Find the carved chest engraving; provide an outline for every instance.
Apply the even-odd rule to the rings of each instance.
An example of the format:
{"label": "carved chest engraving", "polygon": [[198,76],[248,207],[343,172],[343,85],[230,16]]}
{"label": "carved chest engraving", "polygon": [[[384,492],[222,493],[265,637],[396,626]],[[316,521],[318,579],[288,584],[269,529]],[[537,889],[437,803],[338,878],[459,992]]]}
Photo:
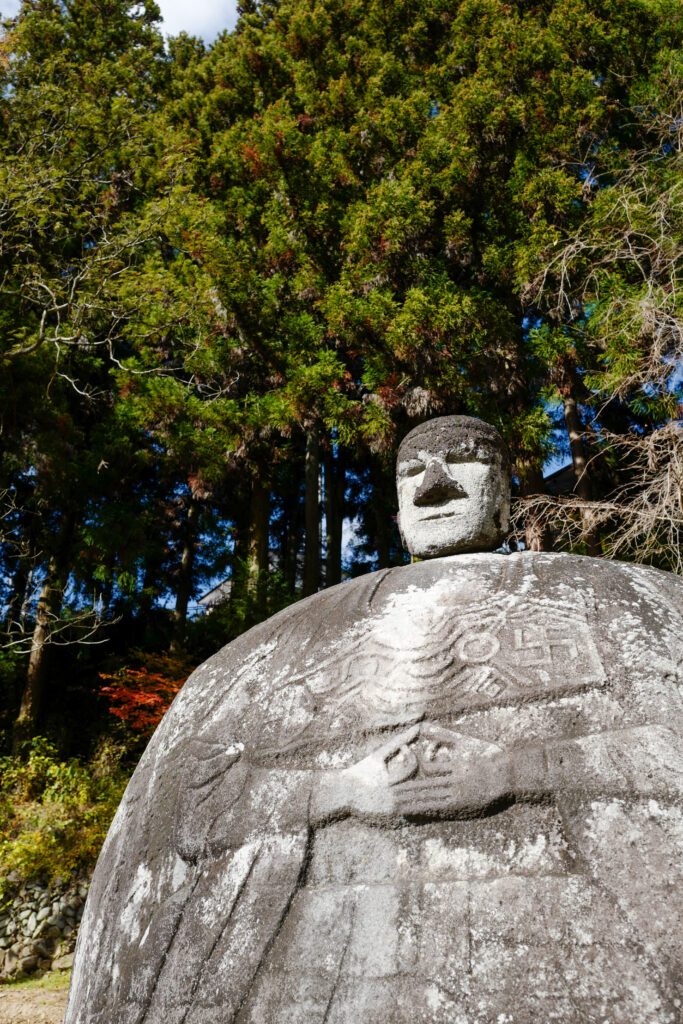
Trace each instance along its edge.
{"label": "carved chest engraving", "polygon": [[[410,652],[402,651],[399,659],[383,643],[376,655],[383,669],[366,681],[363,692],[387,710],[401,702],[413,706],[422,705],[425,711],[447,707],[455,712],[472,707],[484,707],[568,693],[604,684],[606,676],[583,609],[550,604],[529,598],[521,602],[502,597],[483,602],[463,613],[445,604],[439,619]],[[349,665],[346,674],[358,671]]]}
{"label": "carved chest engraving", "polygon": [[498,697],[508,700],[543,697],[603,685],[606,677],[595,642],[585,616],[580,609],[570,611],[564,606],[553,606],[530,599],[512,608],[482,607],[475,616],[465,617],[461,624],[461,632],[454,644],[456,659],[453,691],[464,699],[477,696],[495,702]]}
{"label": "carved chest engraving", "polygon": [[604,685],[606,674],[583,606],[499,595],[464,608],[442,592],[438,601],[426,606],[413,629],[401,629],[401,617],[372,620],[345,651],[339,649],[272,695],[264,724],[270,749],[313,739],[349,726],[362,713],[363,722],[383,726],[406,720],[406,716],[458,714],[471,709],[481,709],[560,696]]}

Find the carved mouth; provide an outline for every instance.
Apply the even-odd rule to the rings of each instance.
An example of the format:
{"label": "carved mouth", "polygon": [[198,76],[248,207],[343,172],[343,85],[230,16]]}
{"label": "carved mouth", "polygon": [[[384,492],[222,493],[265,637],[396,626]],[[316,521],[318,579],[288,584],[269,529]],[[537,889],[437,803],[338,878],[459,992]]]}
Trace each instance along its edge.
{"label": "carved mouth", "polygon": [[455,510],[450,512],[440,512],[425,516],[421,517],[420,521],[422,522],[439,519],[452,517],[456,514]]}

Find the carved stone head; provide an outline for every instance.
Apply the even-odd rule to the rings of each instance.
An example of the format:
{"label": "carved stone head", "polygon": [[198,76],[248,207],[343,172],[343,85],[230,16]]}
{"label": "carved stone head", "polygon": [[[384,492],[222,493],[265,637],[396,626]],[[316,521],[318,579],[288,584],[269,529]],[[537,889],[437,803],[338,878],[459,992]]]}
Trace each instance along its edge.
{"label": "carved stone head", "polygon": [[492,550],[501,545],[508,527],[510,496],[510,472],[507,451],[501,437],[494,427],[476,418],[464,416],[448,416],[430,420],[413,429],[400,444],[397,463],[397,481],[399,508],[399,527],[404,547],[416,557],[429,558],[463,552]]}

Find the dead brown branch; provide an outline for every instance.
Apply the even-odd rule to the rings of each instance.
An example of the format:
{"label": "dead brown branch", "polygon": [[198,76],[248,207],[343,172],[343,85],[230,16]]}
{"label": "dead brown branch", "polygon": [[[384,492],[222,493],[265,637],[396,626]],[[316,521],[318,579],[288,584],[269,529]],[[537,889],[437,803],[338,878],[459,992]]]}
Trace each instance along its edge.
{"label": "dead brown branch", "polygon": [[633,434],[607,436],[606,445],[629,470],[629,482],[604,500],[588,502],[573,496],[562,497],[540,494],[518,499],[514,502],[512,519],[514,536],[522,540],[529,524],[540,525],[551,531],[556,549],[573,549],[580,545],[586,529],[586,518],[603,534],[603,555],[610,558],[618,558],[659,565],[683,576],[683,423],[673,422],[644,437]]}

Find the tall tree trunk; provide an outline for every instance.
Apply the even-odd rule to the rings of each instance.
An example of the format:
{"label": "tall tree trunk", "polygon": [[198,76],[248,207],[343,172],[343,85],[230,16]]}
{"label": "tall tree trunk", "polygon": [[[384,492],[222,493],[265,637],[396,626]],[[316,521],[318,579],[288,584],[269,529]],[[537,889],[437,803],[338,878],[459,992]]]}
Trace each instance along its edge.
{"label": "tall tree trunk", "polygon": [[255,602],[259,611],[264,609],[267,590],[267,580],[269,547],[270,489],[257,479],[252,484],[250,503],[250,520],[247,559],[247,588],[251,599]]}
{"label": "tall tree trunk", "polygon": [[17,557],[17,563],[12,582],[12,590],[8,603],[4,626],[5,632],[10,635],[22,632],[22,611],[26,598],[30,572],[30,558],[24,554]]}
{"label": "tall tree trunk", "polygon": [[287,519],[286,546],[284,566],[283,570],[288,589],[291,594],[295,593],[297,585],[297,578],[299,563],[299,554],[301,545],[302,523],[302,512],[299,488],[287,497],[288,514]]}
{"label": "tall tree trunk", "polygon": [[375,459],[372,466],[372,503],[374,518],[374,537],[377,554],[378,568],[383,569],[391,565],[392,513],[395,509],[395,480],[393,471]]}
{"label": "tall tree trunk", "polygon": [[[542,519],[529,516],[525,524],[525,549],[532,551],[545,551],[552,550],[552,535],[547,525]],[[517,466],[521,494],[526,497],[531,495],[544,493],[545,489],[542,472],[538,466],[529,461],[525,461]]]}
{"label": "tall tree trunk", "polygon": [[319,441],[316,429],[309,429],[306,438],[305,475],[305,544],[303,586],[303,595],[307,596],[317,591],[320,579],[320,514],[319,491]]}
{"label": "tall tree trunk", "polygon": [[[154,555],[148,555],[145,560],[141,589],[138,596],[138,605],[132,626],[133,646],[144,646],[146,642],[146,636],[150,621],[150,614],[155,602],[158,590],[159,579],[161,575],[161,561],[155,549]],[[103,596],[104,608],[110,607],[110,602]]]}
{"label": "tall tree trunk", "polygon": [[55,549],[49,560],[37,605],[25,686],[20,705],[19,713],[13,727],[13,748],[16,753],[23,742],[35,735],[44,709],[48,675],[50,643],[55,623],[58,619],[68,576],[68,558],[75,521],[74,512],[63,513]]}
{"label": "tall tree trunk", "polygon": [[36,561],[37,534],[39,521],[37,516],[31,516],[27,524],[21,529],[22,539],[21,549],[17,557],[16,566],[12,582],[12,592],[8,603],[5,621],[5,631],[9,634],[23,633],[26,610],[31,598],[31,590],[33,571]]}
{"label": "tall tree trunk", "polygon": [[583,428],[578,411],[575,399],[571,396],[567,396],[564,401],[564,413],[569,439],[574,472],[576,479],[575,493],[583,500],[591,501],[592,495],[583,441]]}
{"label": "tall tree trunk", "polygon": [[386,504],[383,500],[375,501],[374,507],[376,530],[376,544],[378,564],[378,569],[388,568],[390,565],[390,543],[391,539],[390,534],[390,521],[388,515]]}
{"label": "tall tree trunk", "polygon": [[[583,426],[579,415],[575,398],[570,394],[564,398],[564,413],[570,445],[574,473],[576,480],[575,492],[582,501],[590,502],[592,498],[592,490],[583,441]],[[601,555],[601,549],[598,532],[592,522],[589,510],[582,510],[583,530],[583,538],[588,556],[597,556]]]}
{"label": "tall tree trunk", "polygon": [[250,525],[249,519],[250,505],[249,495],[240,489],[236,497],[235,507],[236,511],[233,528],[234,536],[234,544],[231,565],[231,582],[229,602],[232,617],[238,619],[244,616],[247,590],[247,570],[249,547]]}
{"label": "tall tree trunk", "polygon": [[193,585],[193,576],[196,548],[196,536],[200,509],[199,502],[190,497],[184,529],[183,547],[176,591],[176,601],[172,616],[172,636],[169,649],[171,653],[176,653],[184,647],[188,604],[192,595]]}
{"label": "tall tree trunk", "polygon": [[342,540],[342,531],[344,512],[344,500],[346,480],[346,474],[342,450],[339,447],[336,459],[332,451],[326,452],[324,460],[325,492],[326,537],[325,586],[329,587],[341,582],[342,566],[341,562]]}

